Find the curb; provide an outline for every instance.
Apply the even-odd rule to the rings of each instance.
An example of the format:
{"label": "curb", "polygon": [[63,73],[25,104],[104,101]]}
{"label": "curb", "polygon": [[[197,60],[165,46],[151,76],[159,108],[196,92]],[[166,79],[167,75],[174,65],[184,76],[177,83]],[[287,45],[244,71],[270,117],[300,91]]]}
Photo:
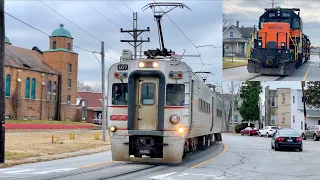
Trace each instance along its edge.
{"label": "curb", "polygon": [[94,127],[94,125],[85,125],[67,124],[28,124],[14,123],[10,123],[8,124],[4,124],[3,126],[7,129],[93,129]]}
{"label": "curb", "polygon": [[246,66],[248,65],[236,65],[238,66],[226,67],[222,69],[224,70],[225,69],[229,69],[239,67]]}

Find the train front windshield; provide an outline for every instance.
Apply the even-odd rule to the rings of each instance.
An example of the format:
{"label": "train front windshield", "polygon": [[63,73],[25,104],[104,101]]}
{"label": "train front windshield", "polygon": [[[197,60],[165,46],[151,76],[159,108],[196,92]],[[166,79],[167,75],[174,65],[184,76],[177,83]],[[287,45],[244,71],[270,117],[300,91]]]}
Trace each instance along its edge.
{"label": "train front windshield", "polygon": [[169,106],[182,106],[184,105],[185,97],[185,85],[183,84],[167,84],[166,93],[166,104]]}
{"label": "train front windshield", "polygon": [[115,105],[127,105],[128,103],[128,84],[126,83],[114,83],[112,86],[112,104]]}

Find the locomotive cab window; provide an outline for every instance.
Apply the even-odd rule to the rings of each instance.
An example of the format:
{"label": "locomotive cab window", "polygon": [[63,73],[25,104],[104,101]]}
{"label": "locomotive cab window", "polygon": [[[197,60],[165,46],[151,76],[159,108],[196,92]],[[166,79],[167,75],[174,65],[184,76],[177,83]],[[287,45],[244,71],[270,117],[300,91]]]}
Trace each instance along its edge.
{"label": "locomotive cab window", "polygon": [[184,105],[185,97],[185,85],[183,84],[167,84],[166,93],[166,104],[169,106],[182,106]]}
{"label": "locomotive cab window", "polygon": [[155,92],[155,88],[153,83],[143,83],[141,86],[141,103],[144,105],[153,105],[155,101],[154,96]]}
{"label": "locomotive cab window", "polygon": [[126,83],[114,83],[112,86],[112,104],[115,105],[127,105],[128,101],[128,84]]}

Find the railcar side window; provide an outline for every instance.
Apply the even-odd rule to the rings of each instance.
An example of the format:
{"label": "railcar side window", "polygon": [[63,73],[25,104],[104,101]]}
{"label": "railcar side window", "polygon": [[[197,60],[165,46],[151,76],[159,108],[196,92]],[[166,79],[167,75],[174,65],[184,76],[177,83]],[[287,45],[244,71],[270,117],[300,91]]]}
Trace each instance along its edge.
{"label": "railcar side window", "polygon": [[128,84],[126,83],[114,83],[112,86],[112,104],[115,105],[127,105],[128,101]]}
{"label": "railcar side window", "polygon": [[166,93],[166,105],[171,106],[183,106],[185,102],[185,85],[183,84],[167,84]]}
{"label": "railcar side window", "polygon": [[153,105],[155,101],[154,96],[154,90],[155,92],[154,84],[152,83],[143,83],[141,87],[141,100],[143,105]]}

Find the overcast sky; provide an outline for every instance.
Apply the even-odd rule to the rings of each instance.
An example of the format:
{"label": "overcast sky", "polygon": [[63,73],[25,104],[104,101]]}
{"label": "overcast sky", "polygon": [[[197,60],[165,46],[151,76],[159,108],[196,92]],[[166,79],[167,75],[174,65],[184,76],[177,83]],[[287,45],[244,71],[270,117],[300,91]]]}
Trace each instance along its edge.
{"label": "overcast sky", "polygon": [[[223,5],[223,11],[227,16],[227,17],[232,19],[234,24],[236,24],[236,20],[240,22],[240,26],[252,27],[258,24],[259,17],[263,14],[264,10],[263,8],[271,8],[271,0],[224,0]],[[285,8],[300,8],[300,13],[302,20],[304,24],[303,25],[304,33],[310,37],[311,42],[313,46],[318,46],[320,43],[320,36],[318,32],[320,31],[320,15],[319,11],[320,7],[320,1],[316,0],[274,0],[275,3],[278,3],[274,6],[279,6]]]}
{"label": "overcast sky", "polygon": [[[127,39],[131,37],[129,34],[120,33],[119,26],[125,29],[132,29],[132,19],[133,13],[125,4],[127,4],[133,11],[138,12],[139,19],[138,24],[138,29],[145,29],[149,25],[151,32],[144,33],[143,39],[150,37],[151,43],[143,43],[143,51],[147,48],[159,48],[159,43],[157,31],[157,26],[151,9],[142,12],[141,8],[152,1],[143,0],[137,1],[127,0],[123,2],[119,1],[109,1],[87,1],[87,3],[116,24],[116,26],[97,12],[92,9],[83,1],[42,1],[46,4],[86,31],[94,36],[119,53],[124,49],[133,49],[129,44],[120,42],[121,39]],[[206,47],[199,48],[203,61],[206,65],[201,71],[211,71],[214,75],[208,75],[208,82],[214,82],[222,79],[222,65],[221,61],[222,53],[222,36],[221,32],[222,20],[222,1],[201,1],[179,0],[190,7],[192,11],[185,9],[175,9],[168,14],[170,17],[191,40],[196,46],[209,45],[214,45],[221,48]],[[5,3],[5,11],[10,14],[46,33],[51,34],[54,29],[59,28],[60,23],[64,24],[65,29],[69,30],[74,39],[74,45],[92,51],[101,51],[100,42],[95,39],[38,1],[19,1],[7,0]],[[34,46],[38,46],[42,50],[47,50],[49,46],[49,40],[47,36],[23,24],[7,15],[5,15],[6,36],[10,39],[12,45],[30,49]],[[192,44],[165,15],[162,22],[164,41],[166,47],[173,50],[178,54],[182,54],[184,48],[186,55],[197,55],[197,50]],[[99,63],[92,53],[86,52],[82,50],[74,48],[75,51],[79,53],[79,67],[78,80],[87,83],[93,84],[101,82],[101,68]],[[202,66],[200,58],[185,58],[184,60],[191,66],[194,71],[199,71]],[[109,48],[106,48],[106,55],[120,60],[120,55]],[[106,58],[106,68],[108,69],[112,63],[119,61]],[[99,54],[97,55],[100,60]]]}

